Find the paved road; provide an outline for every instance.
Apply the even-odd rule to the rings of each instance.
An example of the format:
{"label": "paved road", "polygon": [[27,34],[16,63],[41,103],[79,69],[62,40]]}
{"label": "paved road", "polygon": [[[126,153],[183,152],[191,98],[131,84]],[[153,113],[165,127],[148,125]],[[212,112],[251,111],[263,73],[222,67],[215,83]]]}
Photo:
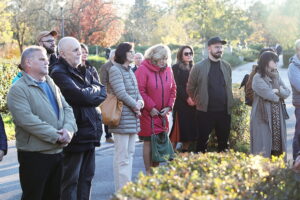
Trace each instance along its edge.
{"label": "paved road", "polygon": [[[112,172],[113,152],[113,145],[105,142],[105,137],[103,136],[101,140],[102,142],[102,146],[96,149],[96,166],[95,177],[93,181],[92,196],[92,200],[104,200],[108,199],[114,192],[113,176]],[[9,153],[0,164],[0,200],[19,200],[21,196],[21,190],[19,182],[18,165],[15,145],[13,141],[9,141]],[[144,167],[142,155],[142,143],[137,142],[133,165],[133,177],[134,181],[138,176],[139,172],[144,171]]]}
{"label": "paved road", "polygon": [[[113,176],[112,171],[113,151],[112,144],[105,143],[104,136],[102,140],[102,147],[96,149],[96,170],[95,177],[93,181],[92,200],[104,200],[108,199],[114,193]],[[0,200],[16,200],[20,199],[21,191],[19,183],[18,172],[18,165],[15,146],[13,141],[9,143],[9,153],[0,164]],[[294,130],[295,117],[293,113],[294,109],[291,103],[291,97],[289,97],[286,102],[290,118],[287,122],[288,142],[288,158],[291,159],[291,145],[292,137]],[[133,169],[133,179],[135,180],[139,172],[144,171],[144,166],[142,156],[142,143],[136,143],[136,150],[134,158]],[[248,63],[248,64],[241,66],[237,68],[233,71],[233,83],[240,83],[242,79],[245,74],[250,72],[253,63]],[[289,86],[286,69],[280,69],[280,74],[284,82]]]}

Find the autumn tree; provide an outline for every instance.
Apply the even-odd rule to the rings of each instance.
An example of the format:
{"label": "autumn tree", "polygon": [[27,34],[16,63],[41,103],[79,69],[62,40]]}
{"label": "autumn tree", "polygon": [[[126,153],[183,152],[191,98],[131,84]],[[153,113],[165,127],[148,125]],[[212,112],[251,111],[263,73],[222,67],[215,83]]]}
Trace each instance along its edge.
{"label": "autumn tree", "polygon": [[218,35],[226,39],[231,40],[235,40],[239,39],[243,40],[248,37],[249,33],[251,30],[249,24],[250,20],[245,11],[234,4],[234,2],[230,0],[186,0],[178,2],[177,7],[178,19],[186,24],[185,27],[188,31],[189,37],[195,40],[200,41],[205,41],[210,37]]}
{"label": "autumn tree", "polygon": [[165,14],[165,12],[157,7],[152,6],[149,1],[150,0],[135,0],[135,2],[133,6],[132,6],[130,10],[129,15],[126,21],[126,27],[124,36],[124,40],[128,41],[133,42],[137,45],[150,45],[153,40],[153,34],[152,36],[153,31],[156,31],[157,25],[158,20]]}
{"label": "autumn tree", "polygon": [[35,40],[37,33],[41,31],[46,30],[54,29],[59,20],[58,15],[59,13],[57,8],[58,6],[56,0],[48,0],[47,4],[43,4],[38,0],[10,0],[7,9],[10,13],[9,17],[11,25],[11,29],[13,33],[13,37],[17,42],[21,53],[23,51],[24,45],[29,44],[35,44]]}
{"label": "autumn tree", "polygon": [[12,29],[11,24],[9,19],[11,15],[11,14],[7,9],[7,5],[8,1],[6,0],[4,0],[0,2],[0,37],[0,43],[4,43],[12,39],[12,34],[11,27]]}
{"label": "autumn tree", "polygon": [[99,45],[104,47],[108,47],[116,43],[120,38],[123,32],[124,27],[123,23],[120,18],[116,14],[117,11],[114,7],[113,3],[102,0],[73,0],[69,2],[68,7],[70,15],[66,17],[66,28],[65,26],[66,35],[75,36],[78,40],[87,44],[94,44]]}
{"label": "autumn tree", "polygon": [[177,16],[172,13],[168,13],[164,15],[157,21],[157,25],[153,32],[152,32],[150,40],[152,44],[158,43],[169,44],[176,44],[180,45],[185,44],[189,44],[190,42],[188,37],[187,30],[184,29],[184,24],[178,21],[176,17]]}

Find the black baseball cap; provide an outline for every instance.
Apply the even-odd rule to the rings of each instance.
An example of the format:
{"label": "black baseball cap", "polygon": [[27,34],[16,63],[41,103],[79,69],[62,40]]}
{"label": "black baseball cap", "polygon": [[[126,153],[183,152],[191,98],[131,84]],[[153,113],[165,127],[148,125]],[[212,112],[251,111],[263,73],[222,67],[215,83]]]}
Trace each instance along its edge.
{"label": "black baseball cap", "polygon": [[209,46],[213,44],[219,43],[223,44],[223,45],[227,43],[226,41],[221,39],[221,38],[217,36],[218,37],[213,37],[209,39],[207,43],[208,45]]}

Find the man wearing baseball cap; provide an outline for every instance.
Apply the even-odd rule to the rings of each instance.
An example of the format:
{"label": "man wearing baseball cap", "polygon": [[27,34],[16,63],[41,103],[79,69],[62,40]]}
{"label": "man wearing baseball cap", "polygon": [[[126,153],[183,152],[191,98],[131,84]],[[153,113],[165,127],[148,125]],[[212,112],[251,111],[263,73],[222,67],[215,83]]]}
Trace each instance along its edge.
{"label": "man wearing baseball cap", "polygon": [[[57,36],[57,32],[53,30],[54,31],[43,31],[38,34],[36,40],[37,45],[44,47],[46,50],[49,63],[49,69],[48,67],[49,75],[52,69],[52,65],[56,63],[58,60],[58,58],[56,54],[56,50],[55,37]],[[21,71],[15,76],[12,82],[13,83],[14,83],[22,77],[22,69],[19,67]]]}
{"label": "man wearing baseball cap", "polygon": [[230,131],[231,117],[231,110],[233,103],[231,68],[230,64],[221,59],[223,52],[223,45],[227,43],[219,37],[212,37],[207,42],[209,54],[207,58],[195,65],[192,69],[188,80],[187,91],[189,95],[195,102],[197,110],[196,117],[198,124],[198,138],[196,151],[199,152],[205,153],[207,149],[208,138],[213,129],[215,129],[218,143],[218,152],[225,151],[228,147],[228,140]]}
{"label": "man wearing baseball cap", "polygon": [[49,73],[50,73],[52,65],[57,62],[58,59],[56,53],[56,48],[55,39],[57,35],[57,32],[53,30],[54,31],[44,31],[40,32],[37,36],[37,44],[45,48],[47,52],[47,56],[49,60]]}

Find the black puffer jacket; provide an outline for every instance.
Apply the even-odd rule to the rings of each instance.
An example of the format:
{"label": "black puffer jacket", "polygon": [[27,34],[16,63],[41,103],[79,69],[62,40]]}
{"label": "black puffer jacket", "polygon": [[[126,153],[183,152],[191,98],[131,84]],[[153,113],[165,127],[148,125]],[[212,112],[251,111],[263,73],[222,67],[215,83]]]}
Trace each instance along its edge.
{"label": "black puffer jacket", "polygon": [[53,67],[51,74],[51,76],[58,87],[59,87],[67,102],[72,106],[78,128],[78,132],[76,133],[68,147],[72,148],[72,144],[75,145],[87,143],[94,143],[98,147],[102,133],[102,127],[101,116],[98,109],[95,108],[101,104],[106,98],[106,94],[104,86],[99,83],[91,74],[90,70],[85,70],[85,68],[73,68],[61,57]]}

